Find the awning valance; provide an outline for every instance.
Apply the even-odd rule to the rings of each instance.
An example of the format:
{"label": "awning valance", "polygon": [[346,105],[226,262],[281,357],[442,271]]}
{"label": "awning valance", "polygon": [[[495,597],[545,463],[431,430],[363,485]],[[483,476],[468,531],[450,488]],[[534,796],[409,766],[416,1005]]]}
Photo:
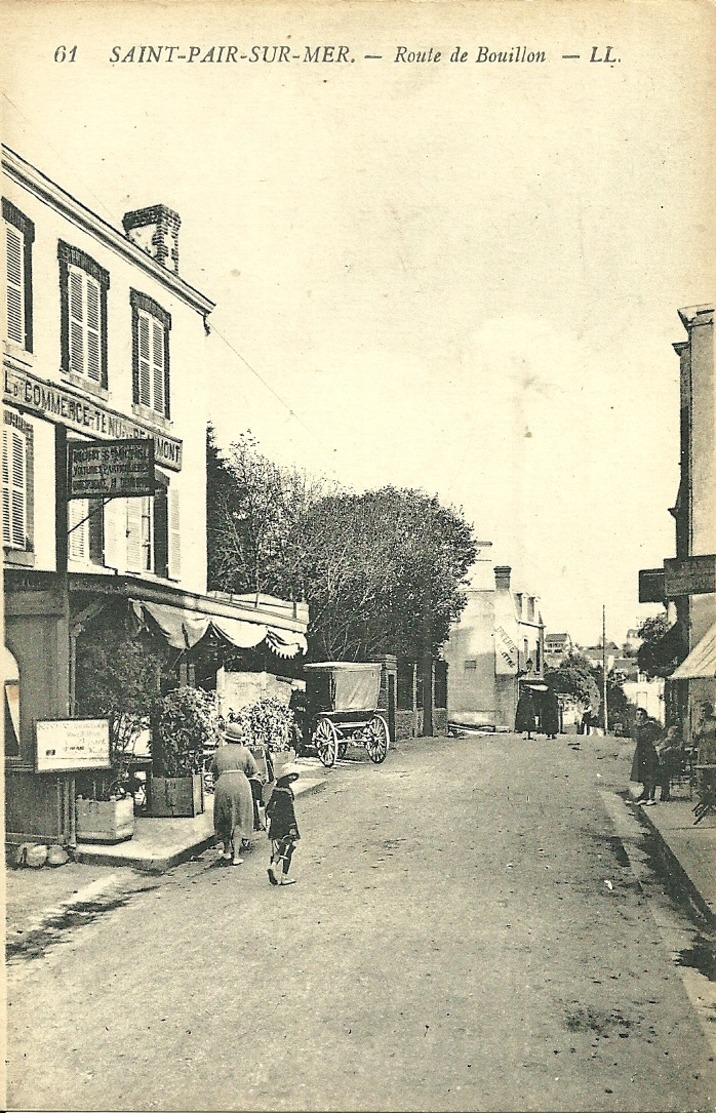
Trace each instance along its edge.
{"label": "awning valance", "polygon": [[152,630],[158,631],[171,647],[180,650],[190,650],[210,631],[236,648],[244,649],[256,647],[264,641],[272,652],[282,658],[292,658],[307,651],[306,637],[300,634],[269,627],[264,624],[218,615],[195,612],[172,606],[132,600],[130,603],[135,616]]}
{"label": "awning valance", "polygon": [[673,673],[671,679],[715,678],[716,674],[716,622],[689,653],[686,658]]}

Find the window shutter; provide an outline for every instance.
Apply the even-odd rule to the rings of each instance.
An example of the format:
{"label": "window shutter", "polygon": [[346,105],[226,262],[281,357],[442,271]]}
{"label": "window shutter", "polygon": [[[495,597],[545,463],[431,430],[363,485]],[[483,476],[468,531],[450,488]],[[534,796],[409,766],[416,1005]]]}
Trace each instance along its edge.
{"label": "window shutter", "polygon": [[98,383],[101,379],[101,360],[100,353],[101,349],[100,326],[100,288],[95,280],[87,275],[86,280],[87,308],[87,375]]}
{"label": "window shutter", "polygon": [[147,407],[151,407],[151,374],[150,351],[150,320],[145,314],[138,314],[138,355],[139,377],[139,402]]}
{"label": "window shutter", "polygon": [[154,516],[153,520],[154,536],[154,570],[157,575],[164,578],[168,577],[168,519],[167,492],[164,487],[159,487],[156,492],[154,498]]}
{"label": "window shutter", "polygon": [[126,499],[126,570],[133,572],[141,572],[141,522],[142,498],[135,498]]}
{"label": "window shutter", "polygon": [[7,333],[8,339],[21,345],[25,345],[24,326],[24,263],[23,259],[24,245],[22,235],[12,226],[6,223],[6,268],[7,290]]}
{"label": "window shutter", "polygon": [[104,523],[102,499],[92,499],[87,502],[90,515],[88,523],[88,548],[89,558],[92,563],[98,565],[104,565]]}
{"label": "window shutter", "polygon": [[89,557],[88,538],[88,522],[86,518],[88,514],[88,501],[73,499],[68,502],[69,557],[74,560],[85,560]]}
{"label": "window shutter", "polygon": [[104,564],[121,572],[126,569],[126,528],[127,518],[125,500],[121,498],[115,498],[106,504],[104,510]]}
{"label": "window shutter", "polygon": [[3,545],[25,550],[27,544],[27,438],[23,433],[14,429],[4,429],[3,435],[2,481],[3,501]]}
{"label": "window shutter", "polygon": [[169,577],[177,579],[181,578],[181,543],[180,520],[180,494],[176,488],[170,487],[169,492]]}
{"label": "window shutter", "polygon": [[3,507],[3,545],[12,546],[11,522],[10,467],[10,433],[9,429],[3,429],[2,461],[2,485]]}
{"label": "window shutter", "polygon": [[154,318],[152,322],[153,362],[153,407],[156,412],[163,415],[165,410],[164,405],[164,327]]}
{"label": "window shutter", "polygon": [[69,273],[69,307],[70,329],[69,333],[70,355],[70,369],[79,374],[84,373],[84,289],[83,274],[71,267]]}

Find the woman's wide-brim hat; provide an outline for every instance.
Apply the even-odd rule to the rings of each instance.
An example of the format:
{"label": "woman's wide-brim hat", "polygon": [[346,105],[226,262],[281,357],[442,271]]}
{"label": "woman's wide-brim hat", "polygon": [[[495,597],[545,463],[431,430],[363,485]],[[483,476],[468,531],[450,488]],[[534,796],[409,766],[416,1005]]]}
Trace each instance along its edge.
{"label": "woman's wide-brim hat", "polygon": [[300,777],[301,773],[298,767],[289,763],[284,765],[278,770],[277,779],[288,779],[292,781]]}
{"label": "woman's wide-brim hat", "polygon": [[236,723],[232,723],[228,723],[224,732],[224,737],[227,743],[244,743],[245,735],[243,728]]}

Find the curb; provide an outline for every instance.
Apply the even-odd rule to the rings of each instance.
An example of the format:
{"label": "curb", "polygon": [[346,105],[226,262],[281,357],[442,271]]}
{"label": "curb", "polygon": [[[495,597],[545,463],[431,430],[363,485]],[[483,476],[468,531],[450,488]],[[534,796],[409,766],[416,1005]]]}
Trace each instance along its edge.
{"label": "curb", "polygon": [[632,805],[636,808],[639,820],[646,823],[650,832],[657,840],[667,868],[670,873],[681,882],[695,907],[706,920],[712,930],[716,930],[716,913],[711,906],[676,855],[648,812],[631,800]]}

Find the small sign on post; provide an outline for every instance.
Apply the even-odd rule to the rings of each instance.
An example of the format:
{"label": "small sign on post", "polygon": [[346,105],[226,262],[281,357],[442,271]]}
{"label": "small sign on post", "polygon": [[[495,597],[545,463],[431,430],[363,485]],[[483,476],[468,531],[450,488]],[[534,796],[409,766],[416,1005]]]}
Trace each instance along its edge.
{"label": "small sign on post", "polygon": [[149,496],[154,494],[156,484],[154,462],[155,445],[153,439],[121,439],[110,441],[75,442],[68,443],[68,499],[75,499]]}
{"label": "small sign on post", "polygon": [[36,773],[57,773],[111,768],[108,719],[65,719],[67,720],[36,721]]}

